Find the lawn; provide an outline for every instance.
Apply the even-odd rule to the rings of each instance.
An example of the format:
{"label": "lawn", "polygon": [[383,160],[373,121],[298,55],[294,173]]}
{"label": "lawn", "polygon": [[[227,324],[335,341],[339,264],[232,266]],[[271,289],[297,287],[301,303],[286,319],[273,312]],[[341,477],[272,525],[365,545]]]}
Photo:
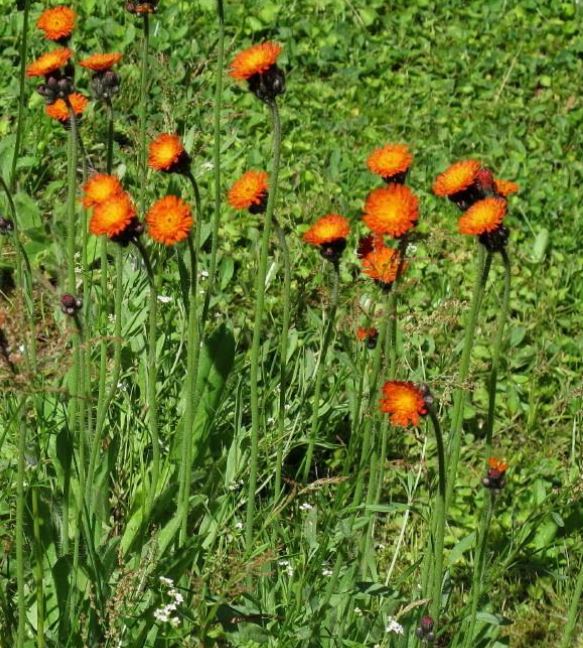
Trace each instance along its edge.
{"label": "lawn", "polygon": [[[0,247],[0,538],[0,647],[361,647],[583,647],[583,621],[577,604],[583,585],[583,479],[582,436],[583,172],[583,7],[580,2],[380,0],[224,0],[224,58],[216,0],[166,0],[146,19],[128,12],[123,1],[71,0],[78,19],[70,44],[76,61],[98,52],[120,52],[120,89],[111,102],[92,100],[70,129],[46,115],[38,79],[25,77],[19,144],[17,140],[24,2],[0,1],[0,18],[0,209]],[[406,143],[414,157],[405,184],[419,200],[418,222],[405,237],[385,237],[383,244],[404,253],[398,277],[384,288],[365,274],[356,249],[368,230],[362,218],[368,193],[389,186],[365,164],[372,150],[389,143]],[[436,177],[455,161],[472,159],[520,187],[507,201],[508,253],[486,253],[492,264],[480,302],[475,283],[484,273],[484,244],[458,231],[459,207],[431,190]],[[124,246],[86,230],[98,208],[83,206],[84,183],[95,173],[112,172],[131,195],[140,221],[165,194],[181,196],[195,215],[192,235],[174,246],[152,240],[152,226]],[[272,41],[283,46],[277,64],[285,74],[285,93],[264,103],[229,74],[231,60],[246,47]],[[378,408],[382,384],[395,379],[429,387],[432,397],[418,424],[401,425]],[[348,218],[350,230],[341,260],[332,263],[303,237],[317,219],[332,212]],[[229,188],[250,168],[270,173],[269,201],[263,214],[234,209],[228,201]],[[165,173],[146,166],[146,146],[162,133],[178,134],[191,160],[190,172]],[[27,65],[53,46],[35,25],[50,2],[30,2]],[[483,484],[491,456],[506,461],[505,485],[497,491]],[[443,429],[448,493],[441,516],[440,448],[432,420]],[[281,161],[276,194],[273,161],[275,104],[281,119]],[[89,70],[76,66],[76,91],[93,98]],[[357,338],[359,326],[380,331],[375,349]],[[65,292],[83,299],[70,316],[60,307]],[[509,258],[510,290],[505,301],[505,258]],[[144,59],[144,23],[150,34]]]}

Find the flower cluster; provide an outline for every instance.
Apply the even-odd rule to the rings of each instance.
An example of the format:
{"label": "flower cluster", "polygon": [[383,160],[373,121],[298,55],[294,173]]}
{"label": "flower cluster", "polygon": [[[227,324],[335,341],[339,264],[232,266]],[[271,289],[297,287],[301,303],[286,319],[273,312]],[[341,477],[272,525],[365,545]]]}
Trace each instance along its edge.
{"label": "flower cluster", "polygon": [[84,186],[83,205],[92,211],[89,226],[90,233],[97,236],[104,235],[111,240],[125,247],[136,240],[143,231],[143,224],[138,220],[136,209],[131,197],[123,188],[118,178],[112,175],[98,173],[93,175]]}
{"label": "flower cluster", "polygon": [[507,243],[509,232],[503,222],[507,212],[507,198],[520,189],[516,183],[494,177],[491,170],[481,165],[479,161],[471,159],[455,162],[436,178],[432,187],[435,195],[447,198],[459,207],[463,213],[458,222],[458,231],[463,234],[477,236],[480,242],[491,252],[501,251]]}
{"label": "flower cluster", "polygon": [[172,579],[165,577],[160,577],[160,583],[162,586],[167,588],[166,594],[170,600],[164,605],[156,609],[153,614],[155,620],[161,623],[168,623],[174,627],[178,627],[180,624],[180,618],[177,614],[178,608],[184,603],[184,596],[174,587],[174,583]]}

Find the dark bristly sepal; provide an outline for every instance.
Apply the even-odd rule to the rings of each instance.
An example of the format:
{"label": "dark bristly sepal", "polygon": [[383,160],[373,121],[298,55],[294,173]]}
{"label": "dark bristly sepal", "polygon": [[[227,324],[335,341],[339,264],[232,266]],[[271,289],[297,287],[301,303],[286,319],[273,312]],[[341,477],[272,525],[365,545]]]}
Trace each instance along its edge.
{"label": "dark bristly sepal", "polygon": [[275,64],[268,68],[265,72],[261,73],[255,74],[248,79],[248,84],[250,91],[254,93],[260,100],[268,104],[273,102],[277,96],[285,93],[285,73]]}
{"label": "dark bristly sepal", "polygon": [[342,238],[322,244],[319,247],[322,257],[336,265],[339,261],[346,247],[347,243],[346,239]]}
{"label": "dark bristly sepal", "polygon": [[489,252],[501,252],[506,246],[509,239],[509,235],[510,233],[508,228],[501,224],[493,231],[479,235],[479,241]]}

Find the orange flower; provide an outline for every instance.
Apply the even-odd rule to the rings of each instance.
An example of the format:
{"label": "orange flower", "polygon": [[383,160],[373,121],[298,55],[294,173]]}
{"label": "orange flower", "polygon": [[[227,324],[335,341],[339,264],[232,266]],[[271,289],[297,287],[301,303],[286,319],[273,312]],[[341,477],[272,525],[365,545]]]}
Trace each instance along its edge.
{"label": "orange flower", "polygon": [[390,184],[389,186],[378,188],[371,192],[367,198],[365,205],[365,212],[363,218],[364,223],[376,234],[383,235],[388,235],[398,238],[414,227],[418,219],[419,211],[418,200],[408,187],[396,184]]}
{"label": "orange flower", "polygon": [[94,174],[87,182],[84,187],[83,205],[87,208],[92,208],[123,192],[121,184],[119,180],[116,176],[104,174]]}
{"label": "orange flower", "polygon": [[[46,107],[45,111],[48,116],[62,122],[67,122],[69,119],[69,109],[64,99],[59,99]],[[77,116],[82,115],[88,106],[89,100],[79,93],[71,93],[68,98],[74,113]]]}
{"label": "orange flower", "polygon": [[367,165],[370,171],[382,177],[387,180],[407,172],[411,164],[413,157],[407,146],[402,144],[390,144],[374,150],[367,159]]}
{"label": "orange flower", "polygon": [[506,197],[519,191],[519,185],[514,182],[496,178],[494,180],[494,185],[496,193],[501,196]]}
{"label": "orange flower", "polygon": [[279,44],[272,42],[263,43],[255,45],[238,53],[234,58],[231,64],[231,68],[229,73],[232,78],[239,80],[247,80],[254,75],[266,72],[269,68],[275,64],[283,48]]}
{"label": "orange flower", "polygon": [[406,265],[402,263],[401,257],[398,251],[392,248],[384,246],[377,246],[362,259],[362,272],[376,281],[386,285],[390,285],[397,279],[400,267],[402,272]]}
{"label": "orange flower", "polygon": [[151,238],[158,242],[168,246],[181,242],[187,238],[193,225],[193,219],[190,207],[180,198],[176,196],[170,195],[164,197],[153,204],[146,217],[146,221],[148,228],[148,232]]}
{"label": "orange flower", "polygon": [[318,219],[303,236],[304,241],[309,244],[319,246],[328,244],[337,241],[346,239],[350,230],[349,220],[343,216],[336,214],[329,214]]}
{"label": "orange flower", "polygon": [[74,10],[65,6],[59,6],[43,11],[37,22],[37,27],[43,31],[46,38],[53,41],[57,41],[68,38],[71,34],[75,26],[76,14]]}
{"label": "orange flower", "polygon": [[390,420],[392,424],[398,426],[419,425],[421,415],[424,416],[429,412],[427,406],[423,392],[413,382],[401,381],[387,381],[382,388],[383,396],[380,402],[380,410],[385,413],[389,414]]}
{"label": "orange flower", "polygon": [[434,182],[432,188],[435,195],[442,197],[448,197],[466,189],[473,183],[480,169],[480,163],[474,160],[466,160],[455,163],[438,176]]}
{"label": "orange flower", "polygon": [[243,174],[232,186],[228,194],[228,202],[234,209],[241,210],[249,209],[262,204],[268,191],[268,173],[261,171],[255,171],[251,170]]}
{"label": "orange flower", "polygon": [[96,72],[100,72],[109,70],[114,65],[118,63],[122,58],[122,54],[118,53],[110,53],[108,54],[95,54],[88,57],[79,62],[79,65]]}
{"label": "orange flower", "polygon": [[366,341],[367,342],[372,345],[376,345],[376,341],[378,337],[378,330],[373,327],[358,327],[356,334],[357,339],[362,342]]}
{"label": "orange flower", "polygon": [[66,65],[72,55],[72,51],[67,48],[59,48],[44,54],[28,66],[26,72],[27,76],[31,77],[38,76],[46,76],[58,70]]}
{"label": "orange flower", "polygon": [[184,164],[186,164],[189,159],[181,140],[177,135],[171,134],[162,134],[150,143],[148,164],[151,168],[158,171],[169,172],[177,171]]}
{"label": "orange flower", "polygon": [[458,222],[458,229],[460,233],[470,235],[481,235],[486,233],[495,231],[501,224],[506,213],[507,204],[505,198],[495,197],[489,197],[475,203],[464,212]]}
{"label": "orange flower", "polygon": [[136,210],[130,196],[127,193],[123,192],[115,195],[107,200],[96,205],[91,218],[89,228],[91,233],[95,235],[105,235],[112,238],[122,233],[129,226],[136,214]]}
{"label": "orange flower", "polygon": [[487,462],[490,469],[498,472],[504,474],[508,469],[508,464],[503,460],[496,458],[488,458]]}

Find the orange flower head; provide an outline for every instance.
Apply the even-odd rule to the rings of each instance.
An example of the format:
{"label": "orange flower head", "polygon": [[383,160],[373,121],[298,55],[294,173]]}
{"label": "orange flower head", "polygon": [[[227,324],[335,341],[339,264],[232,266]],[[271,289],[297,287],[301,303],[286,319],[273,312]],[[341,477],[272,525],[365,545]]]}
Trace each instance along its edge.
{"label": "orange flower head", "polygon": [[460,233],[470,235],[480,235],[493,232],[498,229],[502,222],[506,213],[507,204],[505,198],[495,197],[489,197],[475,203],[465,211],[458,221],[458,229]]}
{"label": "orange flower head", "polygon": [[170,246],[187,239],[194,222],[191,210],[187,203],[177,196],[172,195],[168,195],[155,202],[150,209],[146,217],[146,221],[150,237],[156,241],[165,245]]}
{"label": "orange flower head", "polygon": [[76,19],[76,12],[71,8],[64,6],[58,6],[43,11],[37,22],[37,27],[43,31],[46,38],[52,41],[61,41],[70,37],[74,28]]}
{"label": "orange flower head", "polygon": [[263,209],[268,190],[268,173],[261,171],[250,170],[243,174],[232,186],[228,194],[228,202],[234,209],[241,210],[249,209],[256,213],[260,213]]}
{"label": "orange flower head", "polygon": [[487,462],[490,470],[494,470],[500,473],[505,473],[508,469],[508,465],[503,459],[496,458],[490,457],[492,458],[488,458]]}
{"label": "orange flower head", "polygon": [[110,238],[113,238],[120,235],[129,227],[136,215],[136,210],[131,198],[127,193],[123,192],[117,194],[95,206],[90,222],[89,228],[91,233],[95,235],[105,235]]}
{"label": "orange flower head", "polygon": [[382,392],[382,397],[380,403],[380,410],[389,415],[391,423],[396,426],[407,427],[410,423],[414,426],[418,426],[420,421],[420,417],[427,415],[428,409],[426,398],[426,394],[418,387],[414,383],[406,381],[388,381],[383,385]]}
{"label": "orange flower head", "polygon": [[408,147],[402,144],[390,144],[373,151],[367,159],[367,165],[370,171],[382,177],[387,181],[397,181],[403,179],[410,167],[413,157]]}
{"label": "orange flower head", "polygon": [[305,242],[312,245],[320,246],[347,239],[350,229],[349,220],[343,216],[336,214],[329,214],[318,219],[303,236]]}
{"label": "orange flower head", "polygon": [[95,72],[104,72],[110,69],[122,59],[122,54],[118,53],[108,53],[106,54],[94,54],[86,58],[79,62],[79,65]]}
{"label": "orange flower head", "polygon": [[495,178],[494,183],[495,190],[497,194],[503,197],[507,197],[519,191],[520,188],[518,184],[514,182],[501,179]]}
{"label": "orange flower head", "polygon": [[432,188],[435,195],[442,197],[449,197],[468,188],[473,184],[480,169],[480,162],[473,160],[464,160],[453,164],[437,177],[433,184]]}
{"label": "orange flower head", "polygon": [[397,238],[402,236],[416,225],[419,214],[419,205],[418,200],[408,187],[397,184],[388,184],[390,185],[373,190],[366,199],[363,221],[376,235],[387,235]]}
{"label": "orange flower head", "polygon": [[378,282],[386,286],[390,286],[397,278],[399,274],[399,269],[402,273],[406,266],[402,261],[399,251],[384,245],[375,247],[372,251],[362,258],[362,269],[363,273]]}
{"label": "orange flower head", "polygon": [[376,347],[378,336],[378,330],[373,327],[358,327],[356,334],[357,339],[361,342],[365,342],[367,347],[370,349],[372,349]]}
{"label": "orange flower head", "polygon": [[[68,107],[64,99],[59,99],[46,107],[45,111],[48,116],[61,122],[64,123],[68,122],[70,116]],[[79,117],[84,113],[90,101],[84,96],[78,93],[73,93],[68,96],[68,98],[75,115]]]}
{"label": "orange flower head", "polygon": [[177,135],[171,134],[162,134],[150,143],[149,150],[149,157],[148,162],[150,167],[155,170],[169,173],[174,172],[181,172],[185,170],[189,163],[190,159],[184,148],[181,139]]}
{"label": "orange flower head", "polygon": [[229,73],[231,77],[237,80],[247,80],[255,75],[264,73],[271,67],[276,64],[278,58],[283,48],[279,44],[272,42],[265,42],[267,43],[258,44],[239,52],[233,59]]}
{"label": "orange flower head", "polygon": [[85,183],[84,188],[83,205],[87,208],[92,208],[122,193],[123,191],[120,181],[116,176],[104,174],[95,174]]}
{"label": "orange flower head", "polygon": [[26,71],[27,77],[46,76],[64,67],[68,62],[72,55],[72,51],[67,48],[58,48],[42,55],[27,67]]}

